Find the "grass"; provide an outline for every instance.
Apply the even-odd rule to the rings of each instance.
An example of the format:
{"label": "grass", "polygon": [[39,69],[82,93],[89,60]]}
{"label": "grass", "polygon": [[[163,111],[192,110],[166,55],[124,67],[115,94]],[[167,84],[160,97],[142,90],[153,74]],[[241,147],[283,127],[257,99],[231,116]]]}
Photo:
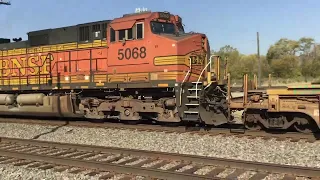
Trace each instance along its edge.
{"label": "grass", "polygon": [[[302,78],[302,77],[300,78],[285,79],[277,78],[278,79],[271,78],[271,85],[274,86],[290,86],[303,85],[307,85],[312,83],[316,83],[316,82],[320,83],[320,79],[318,78]],[[231,79],[231,83],[233,87],[241,87],[243,83],[243,80],[241,79]],[[268,86],[268,80],[267,78],[263,78],[261,81],[262,86]],[[254,80],[252,79],[248,78],[250,79],[248,80]]]}

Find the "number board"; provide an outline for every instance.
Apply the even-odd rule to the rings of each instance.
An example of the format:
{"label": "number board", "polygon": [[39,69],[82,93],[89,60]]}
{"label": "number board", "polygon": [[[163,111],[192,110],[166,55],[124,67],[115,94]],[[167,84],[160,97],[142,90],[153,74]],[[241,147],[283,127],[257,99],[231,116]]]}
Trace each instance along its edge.
{"label": "number board", "polygon": [[118,60],[123,60],[138,59],[138,58],[142,59],[146,58],[147,54],[146,47],[143,46],[139,48],[137,47],[121,49],[118,49]]}

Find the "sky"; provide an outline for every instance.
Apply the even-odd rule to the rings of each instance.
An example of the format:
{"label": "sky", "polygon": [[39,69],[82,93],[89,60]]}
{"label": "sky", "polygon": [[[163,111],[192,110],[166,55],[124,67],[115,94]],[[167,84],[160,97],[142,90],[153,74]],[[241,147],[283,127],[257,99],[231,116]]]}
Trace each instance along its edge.
{"label": "sky", "polygon": [[0,6],[0,37],[5,38],[27,38],[26,32],[43,29],[67,26],[94,21],[107,20],[120,17],[124,14],[135,12],[135,8],[144,7],[152,11],[168,11],[181,17],[185,26],[185,30],[204,33],[208,36],[211,48],[217,50],[226,45],[230,45],[236,48],[243,54],[252,54],[257,52],[256,32],[260,33],[260,54],[266,54],[269,47],[281,38],[287,38],[297,40],[302,37],[311,37],[318,41],[320,40],[320,1],[318,0],[175,0],[162,0],[158,1],[152,0],[54,0],[11,0],[12,6]]}

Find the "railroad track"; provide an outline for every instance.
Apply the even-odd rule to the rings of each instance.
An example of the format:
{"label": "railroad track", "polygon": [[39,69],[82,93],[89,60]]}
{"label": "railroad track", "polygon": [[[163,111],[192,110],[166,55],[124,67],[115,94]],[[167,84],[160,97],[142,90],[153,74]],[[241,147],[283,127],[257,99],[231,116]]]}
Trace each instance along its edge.
{"label": "railroad track", "polygon": [[281,175],[283,179],[294,179],[297,177],[316,178],[320,177],[320,169],[294,166],[290,166],[255,162],[235,160],[178,154],[149,151],[128,149],[83,145],[60,143],[23,139],[8,138],[0,137],[0,164],[11,164],[17,166],[23,166],[27,168],[50,169],[61,172],[66,170],[70,173],[84,173],[90,176],[94,176],[101,174],[100,179],[106,179],[111,178],[116,175],[121,175],[122,179],[132,179],[138,176],[148,179],[182,179],[186,180],[219,179],[235,179],[244,175],[250,175],[245,179],[256,180],[275,175]]}
{"label": "railroad track", "polygon": [[287,140],[294,142],[300,141],[304,141],[312,143],[320,139],[320,134],[306,134],[295,132],[285,132],[277,131],[273,132],[257,131],[247,130],[243,131],[240,129],[218,128],[207,129],[200,127],[184,127],[186,126],[171,127],[159,125],[149,124],[140,124],[134,125],[119,123],[108,122],[102,123],[94,123],[86,121],[78,121],[72,120],[68,121],[64,120],[41,120],[15,118],[0,118],[0,123],[9,123],[32,124],[41,125],[64,126],[71,126],[93,128],[101,128],[124,129],[129,129],[143,131],[153,131],[171,133],[185,133],[203,135],[218,136],[216,135],[229,136],[244,137],[252,139],[255,138],[262,138],[266,140],[270,139],[274,139],[278,141],[282,141]]}

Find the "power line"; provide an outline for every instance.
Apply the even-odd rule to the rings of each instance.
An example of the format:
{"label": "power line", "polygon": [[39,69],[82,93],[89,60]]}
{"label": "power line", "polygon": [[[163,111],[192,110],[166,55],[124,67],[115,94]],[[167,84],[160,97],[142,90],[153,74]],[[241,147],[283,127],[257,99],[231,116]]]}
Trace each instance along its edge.
{"label": "power line", "polygon": [[12,4],[8,1],[0,0],[0,5],[10,5]]}

